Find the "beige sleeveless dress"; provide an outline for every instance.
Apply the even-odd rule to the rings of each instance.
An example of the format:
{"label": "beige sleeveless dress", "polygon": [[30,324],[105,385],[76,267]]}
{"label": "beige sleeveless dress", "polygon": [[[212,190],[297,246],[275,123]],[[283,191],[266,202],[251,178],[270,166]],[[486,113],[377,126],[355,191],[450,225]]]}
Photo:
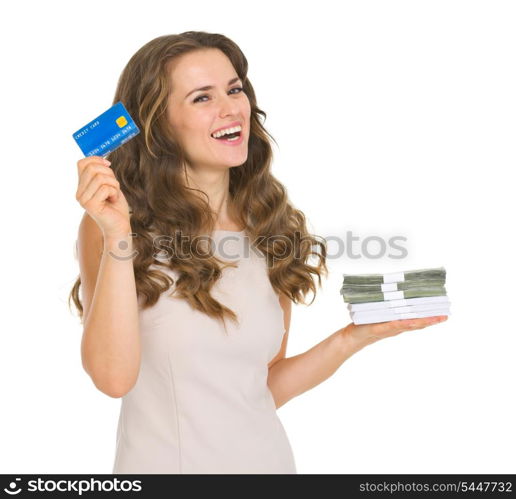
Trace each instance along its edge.
{"label": "beige sleeveless dress", "polygon": [[[122,398],[116,438],[114,474],[297,474],[293,453],[285,430],[277,414],[273,398],[267,384],[268,364],[279,351],[285,331],[279,298],[269,281],[264,255],[253,246],[245,232],[217,230],[211,235],[214,253],[227,261],[238,262],[238,268],[224,268],[222,276],[212,289],[213,296],[236,313],[240,322],[239,326],[227,319],[227,335],[221,323],[192,308],[185,300],[169,296],[175,285],[161,295],[159,301],[151,308],[139,311],[142,356],[138,380],[132,390]],[[166,268],[166,273],[176,279],[179,274]]]}

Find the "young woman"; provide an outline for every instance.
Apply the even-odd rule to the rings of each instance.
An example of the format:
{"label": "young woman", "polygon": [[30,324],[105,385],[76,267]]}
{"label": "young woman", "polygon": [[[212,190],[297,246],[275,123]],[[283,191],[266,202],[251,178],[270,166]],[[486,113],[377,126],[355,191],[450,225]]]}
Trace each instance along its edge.
{"label": "young woman", "polygon": [[110,163],[97,156],[79,160],[77,200],[86,211],[79,227],[78,248],[80,275],[70,293],[84,325],[81,349],[83,366],[98,389],[112,397],[122,397],[113,473],[296,473],[294,455],[275,409],[325,380],[350,356],[368,344],[409,329],[419,329],[433,322],[433,318],[344,327],[305,353],[285,358],[292,302],[302,303],[309,292],[317,293],[314,278],[327,275],[325,242],[308,233],[304,214],[291,205],[285,189],[271,173],[272,151],[268,134],[259,118],[267,116],[257,105],[244,54],[235,43],[223,35],[192,31],[155,38],[136,52],[122,72],[113,102],[122,101],[142,132],[110,155]]}

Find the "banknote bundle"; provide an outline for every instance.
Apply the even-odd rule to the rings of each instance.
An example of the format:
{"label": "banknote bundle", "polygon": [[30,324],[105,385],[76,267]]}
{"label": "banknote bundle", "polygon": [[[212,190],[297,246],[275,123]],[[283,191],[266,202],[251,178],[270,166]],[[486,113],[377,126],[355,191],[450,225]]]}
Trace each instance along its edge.
{"label": "banknote bundle", "polygon": [[397,320],[427,317],[443,315],[450,315],[450,302],[445,288],[446,272],[445,267],[441,267],[382,274],[343,274],[343,283],[340,293],[346,303],[352,320],[355,324],[366,324]]}

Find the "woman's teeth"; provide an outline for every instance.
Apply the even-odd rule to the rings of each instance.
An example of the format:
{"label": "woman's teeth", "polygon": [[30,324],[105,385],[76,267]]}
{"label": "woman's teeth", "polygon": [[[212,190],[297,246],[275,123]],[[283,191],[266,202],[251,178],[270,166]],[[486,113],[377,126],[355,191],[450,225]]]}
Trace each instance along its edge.
{"label": "woman's teeth", "polygon": [[233,141],[237,140],[240,136],[240,132],[235,132],[237,133],[226,134],[218,137],[214,137],[218,140]]}
{"label": "woman's teeth", "polygon": [[214,138],[218,139],[222,138],[226,138],[228,140],[232,140],[226,137],[231,136],[236,133],[240,135],[242,128],[241,126],[237,126],[235,127],[230,128],[220,131],[216,132],[211,135]]}

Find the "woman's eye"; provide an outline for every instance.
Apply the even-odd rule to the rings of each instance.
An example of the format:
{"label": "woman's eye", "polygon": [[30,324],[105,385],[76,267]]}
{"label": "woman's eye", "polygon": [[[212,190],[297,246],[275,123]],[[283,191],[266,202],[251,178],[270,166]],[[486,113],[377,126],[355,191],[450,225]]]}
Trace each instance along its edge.
{"label": "woman's eye", "polygon": [[[206,102],[204,101],[199,100],[205,97],[207,97],[209,96],[204,94],[195,98],[193,102],[195,103],[198,102]],[[231,93],[233,90],[237,90],[240,91],[236,93],[240,93],[243,91],[243,87],[236,87],[230,90]]]}

